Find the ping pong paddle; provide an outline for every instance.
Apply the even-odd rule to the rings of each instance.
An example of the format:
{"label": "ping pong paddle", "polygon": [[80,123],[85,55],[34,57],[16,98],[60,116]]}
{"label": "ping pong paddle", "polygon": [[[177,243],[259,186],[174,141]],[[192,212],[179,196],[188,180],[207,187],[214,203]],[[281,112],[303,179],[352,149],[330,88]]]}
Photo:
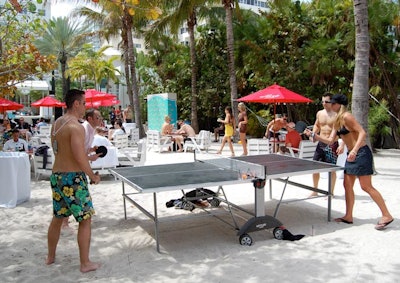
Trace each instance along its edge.
{"label": "ping pong paddle", "polygon": [[102,158],[107,154],[107,148],[104,146],[100,146],[96,149],[95,153],[96,151],[96,154],[100,154],[99,157]]}

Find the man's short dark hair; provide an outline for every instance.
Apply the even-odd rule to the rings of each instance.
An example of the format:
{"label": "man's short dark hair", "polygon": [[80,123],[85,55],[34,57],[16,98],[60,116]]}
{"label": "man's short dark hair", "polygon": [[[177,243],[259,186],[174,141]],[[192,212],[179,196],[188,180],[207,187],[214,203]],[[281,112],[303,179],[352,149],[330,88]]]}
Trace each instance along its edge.
{"label": "man's short dark hair", "polygon": [[76,100],[81,100],[85,93],[84,91],[76,89],[72,89],[68,91],[66,97],[65,96],[65,101],[67,109],[71,109],[73,104]]}
{"label": "man's short dark hair", "polygon": [[323,97],[327,97],[332,98],[333,94],[329,92],[325,92],[322,96]]}

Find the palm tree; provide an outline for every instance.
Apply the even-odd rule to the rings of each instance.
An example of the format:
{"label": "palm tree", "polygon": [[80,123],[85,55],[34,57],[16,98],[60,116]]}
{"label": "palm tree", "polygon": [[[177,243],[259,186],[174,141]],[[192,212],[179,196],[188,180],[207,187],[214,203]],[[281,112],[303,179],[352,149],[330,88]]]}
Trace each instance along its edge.
{"label": "palm tree", "polygon": [[67,71],[67,75],[71,77],[71,79],[80,79],[83,77],[90,80],[90,79],[94,81],[96,90],[100,85],[100,84],[103,79],[107,79],[107,88],[110,78],[114,81],[119,81],[115,73],[119,73],[119,70],[114,66],[113,61],[117,60],[119,56],[113,56],[106,60],[103,52],[109,48],[109,46],[105,46],[101,47],[98,51],[94,51],[92,44],[88,44],[84,46],[82,51],[77,54],[74,58],[70,60],[69,64],[69,68]]}
{"label": "palm tree", "polygon": [[352,112],[357,120],[358,120],[365,130],[368,131],[368,122],[369,100],[369,53],[370,49],[368,23],[368,0],[353,0],[354,7],[355,35],[355,63],[352,102]]}
{"label": "palm tree", "polygon": [[152,1],[141,1],[139,9],[135,9],[132,5],[121,5],[121,3],[115,3],[108,1],[101,1],[97,4],[103,9],[99,13],[87,7],[76,9],[73,13],[74,15],[85,16],[87,23],[95,23],[98,27],[96,33],[108,40],[112,37],[117,36],[121,36],[122,40],[121,47],[123,53],[122,57],[124,65],[126,84],[129,99],[134,111],[135,121],[139,128],[139,137],[146,136],[142,124],[139,96],[139,90],[135,68],[136,54],[132,36],[133,30],[138,26],[142,27],[147,20],[147,17],[155,17],[159,13],[158,9],[152,6]]}
{"label": "palm tree", "polygon": [[73,23],[69,21],[69,19],[65,17],[53,19],[48,23],[47,28],[43,36],[35,41],[35,45],[43,54],[56,56],[61,68],[63,95],[64,100],[69,88],[69,79],[66,78],[66,72],[68,59],[73,57],[80,51],[83,45],[87,40],[86,33],[88,32],[86,27],[77,22]]}
{"label": "palm tree", "polygon": [[197,85],[197,75],[198,69],[196,55],[194,29],[197,24],[197,19],[199,15],[203,15],[202,10],[206,9],[205,4],[207,0],[172,0],[170,1],[166,1],[164,8],[165,14],[159,20],[155,21],[151,29],[147,33],[146,38],[151,38],[156,33],[161,33],[169,31],[174,34],[177,34],[180,27],[185,23],[188,29],[189,39],[189,44],[191,68],[191,125],[197,133],[199,129],[197,110],[197,100],[198,96]]}
{"label": "palm tree", "polygon": [[222,0],[223,5],[226,13],[226,32],[227,40],[228,62],[229,78],[231,94],[231,103],[234,117],[236,118],[238,117],[237,102],[238,95],[237,90],[236,71],[235,67],[234,44],[233,22],[233,18],[232,11],[236,3],[237,5],[237,0]]}

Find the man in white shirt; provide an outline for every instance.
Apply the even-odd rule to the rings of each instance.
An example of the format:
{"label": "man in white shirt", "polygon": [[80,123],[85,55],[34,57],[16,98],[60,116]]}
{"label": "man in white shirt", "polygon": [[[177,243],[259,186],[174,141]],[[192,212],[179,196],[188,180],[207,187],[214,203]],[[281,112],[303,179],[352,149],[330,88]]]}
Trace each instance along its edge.
{"label": "man in white shirt", "polygon": [[3,147],[3,151],[28,151],[28,144],[24,139],[20,139],[19,137],[20,133],[18,129],[16,128],[15,127],[12,131],[12,138],[5,143]]}
{"label": "man in white shirt", "polygon": [[[82,124],[85,130],[85,148],[88,155],[92,152],[93,152],[93,148],[91,146],[93,142],[94,137],[96,128],[101,126],[102,121],[102,117],[100,111],[96,109],[91,109],[86,112],[86,117],[85,115],[86,120]],[[96,160],[98,156],[94,155],[90,155],[88,160],[92,161]]]}

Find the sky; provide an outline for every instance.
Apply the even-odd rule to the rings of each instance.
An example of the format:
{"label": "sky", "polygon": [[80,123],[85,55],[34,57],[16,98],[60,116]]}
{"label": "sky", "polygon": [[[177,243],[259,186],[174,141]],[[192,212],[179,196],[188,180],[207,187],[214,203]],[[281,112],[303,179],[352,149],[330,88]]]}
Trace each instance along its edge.
{"label": "sky", "polygon": [[56,3],[52,2],[51,11],[51,17],[57,18],[60,17],[67,16],[74,7],[72,4],[68,3],[62,3],[60,2]]}
{"label": "sky", "polygon": [[[72,10],[73,8],[79,6],[75,3],[67,3],[67,1],[63,2],[57,1],[58,2],[52,1],[51,13],[52,17],[56,17],[55,18],[59,17],[68,16],[68,15]],[[302,0],[302,2],[309,2],[309,0]]]}

